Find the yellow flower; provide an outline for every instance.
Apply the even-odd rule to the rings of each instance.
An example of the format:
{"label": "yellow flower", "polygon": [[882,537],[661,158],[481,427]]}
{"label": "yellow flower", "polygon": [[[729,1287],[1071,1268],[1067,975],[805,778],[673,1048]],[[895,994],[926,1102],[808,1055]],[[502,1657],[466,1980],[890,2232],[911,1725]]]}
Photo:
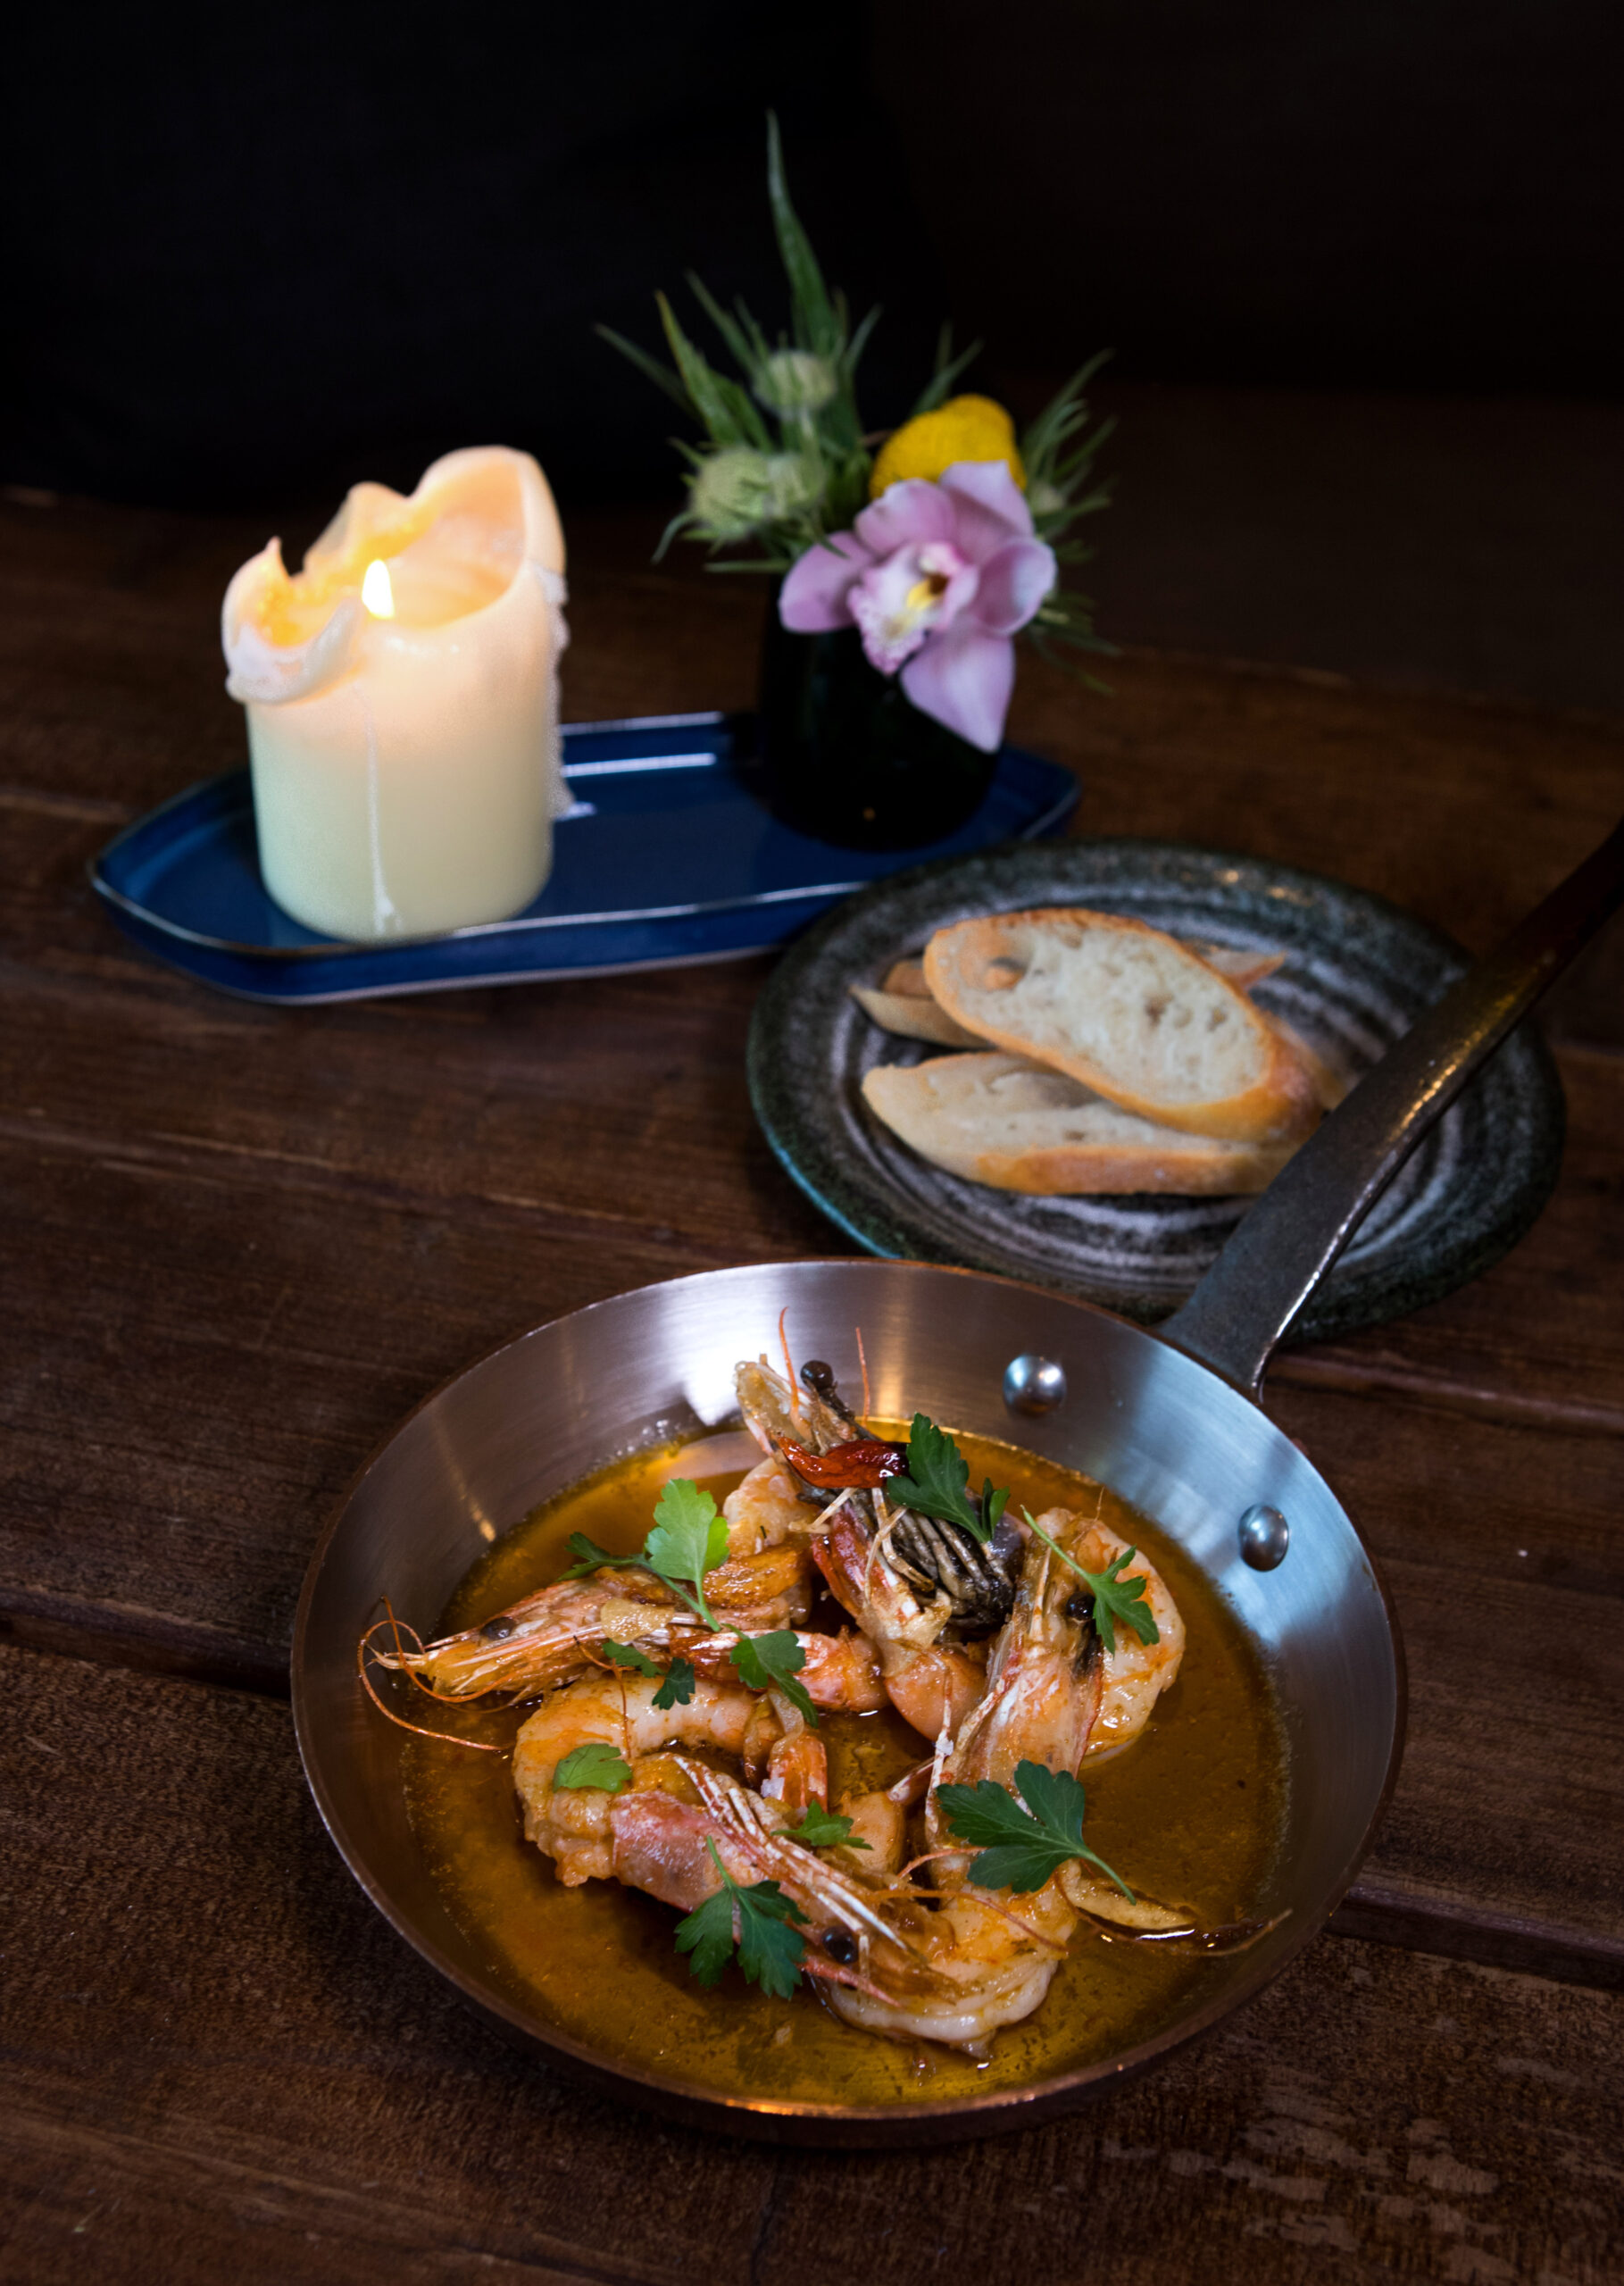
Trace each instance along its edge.
{"label": "yellow flower", "polygon": [[936,480],[954,463],[1002,461],[1007,463],[1018,486],[1025,490],[1026,475],[1017,446],[1013,421],[1007,411],[990,398],[968,394],[950,400],[938,408],[916,417],[891,434],[877,455],[870,480],[870,496],[877,498],[893,483],[908,478]]}

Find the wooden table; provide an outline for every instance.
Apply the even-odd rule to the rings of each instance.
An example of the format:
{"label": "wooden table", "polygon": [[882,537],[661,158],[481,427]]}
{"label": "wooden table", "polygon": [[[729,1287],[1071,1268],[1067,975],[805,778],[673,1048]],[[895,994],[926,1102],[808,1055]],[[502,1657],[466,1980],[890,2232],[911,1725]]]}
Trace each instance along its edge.
{"label": "wooden table", "polygon": [[[0,507],[5,747],[0,775],[4,1284],[0,1600],[5,1621],[3,2278],[762,2282],[1323,2280],[1587,2281],[1624,2276],[1624,1823],[1621,1819],[1624,1058],[1616,941],[1569,990],[1553,1022],[1571,1122],[1562,1185],[1535,1232],[1473,1287],[1397,1324],[1280,1362],[1270,1407],[1324,1466],[1372,1538],[1400,1604],[1412,1677],[1409,1756],[1381,1840],[1330,1934],[1208,2045],[1069,2121],[1000,2141],[909,2157],[787,2156],[664,2126],[585,2095],[487,2035],[371,1909],[325,1838],[302,1782],[284,1693],[289,1625],[311,1543],[353,1469],[420,1396],[506,1333],[634,1284],[710,1266],[841,1248],[775,1165],[749,1116],[741,1051],[763,963],[280,1013],[215,997],[129,947],[87,888],[84,862],[122,821],[242,754],[215,643],[219,594],[262,528],[76,505]],[[1483,948],[1600,838],[1621,807],[1620,739],[1601,723],[1357,690],[1332,680],[1135,655],[1104,703],[1028,665],[1013,729],[1083,773],[1082,830],[1187,838],[1341,873]],[[647,567],[646,518],[579,521],[567,704],[577,718],[748,703],[761,599],[740,583]]]}

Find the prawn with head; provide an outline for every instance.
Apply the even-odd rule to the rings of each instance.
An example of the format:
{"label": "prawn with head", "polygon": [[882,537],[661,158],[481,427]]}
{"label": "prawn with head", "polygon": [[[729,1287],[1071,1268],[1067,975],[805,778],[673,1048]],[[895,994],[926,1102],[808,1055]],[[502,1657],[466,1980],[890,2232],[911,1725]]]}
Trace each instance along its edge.
{"label": "prawn with head", "polygon": [[986,1687],[983,1653],[964,1637],[1002,1621],[1013,1599],[1008,1565],[1020,1543],[1012,1529],[985,1543],[963,1526],[921,1514],[892,1497],[888,1489],[910,1466],[906,1447],[857,1433],[862,1426],[841,1400],[829,1366],[812,1360],[803,1369],[804,1391],[762,1360],[737,1368],[736,1389],[745,1424],[771,1456],[762,1466],[786,1473],[824,1504],[816,1519],[811,1551],[833,1595],[877,1648],[887,1694],[904,1718],[927,1737],[957,1727]]}
{"label": "prawn with head", "polygon": [[[729,1874],[752,1881],[763,1876],[745,1868],[814,1802],[827,1801],[827,1771],[807,1757],[810,1730],[778,1691],[757,1692],[736,1681],[700,1680],[687,1702],[661,1707],[654,1682],[602,1675],[554,1695],[521,1727],[514,1748],[513,1773],[528,1839],[551,1858],[567,1886],[595,1878],[613,1879],[690,1909],[720,1885],[705,1844],[715,1841]],[[581,1783],[573,1774],[583,1748],[604,1748],[614,1763],[608,1783]],[[822,1863],[804,1848],[795,1861],[773,1855],[771,1873],[799,1869],[803,1887]]]}
{"label": "prawn with head", "polygon": [[[939,2039],[978,2038],[981,2021],[965,2012],[962,1975],[948,1987],[947,2015],[933,1957],[962,1948],[967,1931],[962,1913],[953,1928],[896,1877],[901,1815],[879,1795],[851,1805],[854,1839],[877,1836],[873,1866],[857,1873],[855,1849],[818,1850],[794,1838],[792,1807],[769,1791],[786,1735],[770,1698],[729,1685],[703,1685],[686,1707],[656,1709],[651,1684],[593,1679],[556,1695],[524,1724],[514,1752],[514,1774],[528,1839],[550,1857],[566,1885],[612,1878],[691,1914],[730,1881],[744,1887],[772,1880],[791,1903],[804,1931],[803,1969],[879,2013],[912,2003],[922,2021],[907,2030]],[[1016,1973],[1001,1958],[988,1974],[1006,2003],[1030,1978],[1024,1956]],[[607,1749],[612,1762],[588,1766],[604,1783],[579,1782],[569,1766],[585,1748]],[[1011,1934],[995,1905],[982,1917]],[[1016,1931],[1015,1952],[1029,1951],[1033,1939]],[[719,1764],[739,1765],[745,1781]]]}
{"label": "prawn with head", "polygon": [[[1029,2016],[1043,2001],[1079,1919],[1061,1866],[1030,1893],[1017,1897],[972,1882],[970,1851],[954,1847],[938,1790],[945,1785],[989,1779],[1018,1798],[1016,1773],[1022,1762],[1076,1776],[1102,1705],[1103,1652],[1090,1604],[1084,1606],[1049,1544],[1032,1532],[1026,1538],[1012,1610],[990,1648],[983,1691],[955,1725],[942,1724],[927,1796],[926,1821],[936,1886],[935,1910],[921,1902],[907,1915],[913,1959],[892,1968],[879,1990],[846,1990],[831,1996],[832,2005],[849,2022],[872,2031],[977,2048],[999,2029]],[[1073,1539],[1077,1518],[1055,1509],[1043,1522],[1052,1536]]]}
{"label": "prawn with head", "polygon": [[[1125,1937],[1242,1942],[1255,1931],[1204,1931],[1189,1913],[1131,1896],[1064,1851],[1051,1875],[1023,1894],[976,1883],[969,1848],[933,1848],[934,1887],[919,1889],[901,1864],[904,1802],[917,1788],[862,1797],[842,1805],[863,1848],[810,1849],[788,1831],[800,1805],[804,1744],[779,1694],[704,1682],[689,1706],[661,1712],[650,1686],[596,1680],[557,1696],[523,1727],[514,1761],[528,1837],[554,1858],[565,1881],[612,1877],[691,1912],[723,1886],[775,1881],[802,1925],[804,1969],[822,1981],[837,2013],[863,2030],[981,2049],[993,2032],[1029,2015],[1041,2002],[1080,1919]],[[1071,1776],[1083,1761],[1104,1700],[1108,1662],[1089,1598],[1078,1594],[1069,1563],[1106,1565],[1121,1546],[1088,1519],[1055,1509],[1025,1545],[1016,1607],[992,1648],[984,1713],[963,1724],[957,1750],[944,1733],[929,1777],[930,1820],[941,1834],[937,1789],[957,1779],[990,1780],[1020,1808],[1023,1762]],[[613,1788],[558,1782],[568,1756],[587,1743],[612,1748],[620,1758]],[[1156,1581],[1168,1639],[1178,1615]],[[1176,1648],[1162,1663],[1166,1680],[1177,1667]]]}
{"label": "prawn with head", "polygon": [[[560,1580],[478,1624],[429,1644],[409,1648],[396,1636],[390,1648],[371,1648],[372,1659],[383,1668],[402,1670],[437,1696],[461,1700],[496,1692],[524,1698],[554,1689],[589,1673],[604,1639],[693,1658],[696,1644],[710,1644],[711,1633],[677,1592],[655,1573],[635,1564],[603,1567],[587,1577]],[[725,1562],[704,1575],[706,1602],[718,1629],[729,1639],[795,1626],[806,1619],[812,1602],[812,1571],[805,1548],[782,1542]]]}
{"label": "prawn with head", "polygon": [[[1185,1643],[1184,1622],[1161,1575],[1127,1541],[1083,1513],[1057,1507],[1033,1521],[1028,1531],[1013,1610],[989,1658],[986,1691],[960,1728],[942,1775],[950,1781],[990,1779],[1009,1788],[1023,1759],[1078,1773],[1087,1756],[1119,1750],[1141,1734],[1157,1698],[1178,1677]],[[1134,1618],[1102,1621],[1098,1598],[1113,1593]]]}
{"label": "prawn with head", "polygon": [[[992,1647],[985,1693],[952,1739],[944,1728],[929,1780],[927,1823],[937,1897],[934,1914],[905,1916],[911,1956],[864,1981],[830,1992],[830,2003],[845,2020],[871,2031],[979,2048],[995,2030],[1027,2017],[1041,2002],[1079,1923],[1087,1923],[1120,1941],[1174,1942],[1212,1952],[1243,1948],[1265,1931],[1256,1922],[1207,1928],[1195,1910],[1134,1894],[1081,1845],[1083,1793],[1073,1782],[1093,1752],[1117,1751],[1142,1731],[1158,1695],[1176,1679],[1183,1651],[1184,1624],[1164,1581],[1117,1536],[1084,1514],[1053,1508],[1028,1531],[1013,1612]],[[1014,1815],[1001,1823],[1037,1847],[1033,1885],[1018,1892],[979,1885],[972,1876],[993,1861],[969,1849],[962,1823],[975,1788],[1008,1794]],[[1136,1627],[1103,1616],[1102,1601],[1120,1614],[1143,1603],[1151,1617]],[[1041,1779],[1048,1823],[1034,1815],[1020,1790],[1036,1792]]]}

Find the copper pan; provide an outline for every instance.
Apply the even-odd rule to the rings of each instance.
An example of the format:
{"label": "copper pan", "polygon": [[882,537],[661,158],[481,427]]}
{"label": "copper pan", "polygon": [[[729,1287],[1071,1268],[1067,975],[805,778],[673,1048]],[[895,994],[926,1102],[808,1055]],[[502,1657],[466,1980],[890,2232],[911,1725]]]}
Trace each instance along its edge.
{"label": "copper pan", "polygon": [[[1370,1846],[1399,1765],[1403,1727],[1403,1660],[1390,1605],[1360,1534],[1330,1486],[1257,1402],[1267,1361],[1299,1308],[1414,1143],[1624,893],[1624,827],[1502,947],[1460,982],[1358,1087],[1253,1208],[1188,1304],[1154,1333],[1087,1304],[985,1274],[890,1261],[835,1260],[745,1266],[645,1287],[534,1329],[473,1364],[426,1399],[362,1470],[321,1539],[304,1587],[291,1662],[294,1709],[308,1781],[334,1840],[363,1889],[394,1925],[500,2032],[623,2101],[764,2140],[862,2148],[934,2141],[1004,2132],[1076,2105],[1212,2028],[1271,1978],[1323,1927]],[[1162,1524],[1216,1586],[1259,1648],[1282,1706],[1291,1762],[1287,1834],[1261,1913],[1287,1916],[1253,1949],[1210,1965],[1190,2008],[1143,2041],[1030,2085],[972,2098],[870,2107],[722,2098],[672,2074],[627,2069],[512,2002],[449,1913],[405,1818],[401,1731],[379,1718],[356,1685],[355,1645],[387,1596],[401,1617],[427,1632],[490,1536],[618,1452],[728,1421],[735,1359],[762,1347],[786,1306],[798,1350],[854,1372],[854,1326],[862,1325],[879,1413],[925,1411],[965,1431],[1008,1438],[1100,1480]],[[1004,1395],[1011,1364],[1037,1356],[1062,1368],[1065,1395],[1047,1411],[1012,1416]]]}

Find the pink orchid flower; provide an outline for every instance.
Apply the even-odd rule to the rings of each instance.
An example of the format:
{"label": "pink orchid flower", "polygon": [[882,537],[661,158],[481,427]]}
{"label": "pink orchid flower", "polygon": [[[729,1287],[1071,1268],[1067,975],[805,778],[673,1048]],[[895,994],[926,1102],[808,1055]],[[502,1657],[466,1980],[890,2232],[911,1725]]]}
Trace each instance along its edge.
{"label": "pink orchid flower", "polygon": [[1054,551],[1034,538],[1031,513],[1006,463],[962,462],[949,467],[939,480],[905,480],[894,484],[857,516],[853,531],[836,534],[804,553],[785,578],[779,605],[782,624],[793,632],[815,633],[856,625],[870,663],[885,676],[898,673],[909,702],[985,753],[1001,744],[1014,676],[1013,634],[1031,619],[1057,580]]}

